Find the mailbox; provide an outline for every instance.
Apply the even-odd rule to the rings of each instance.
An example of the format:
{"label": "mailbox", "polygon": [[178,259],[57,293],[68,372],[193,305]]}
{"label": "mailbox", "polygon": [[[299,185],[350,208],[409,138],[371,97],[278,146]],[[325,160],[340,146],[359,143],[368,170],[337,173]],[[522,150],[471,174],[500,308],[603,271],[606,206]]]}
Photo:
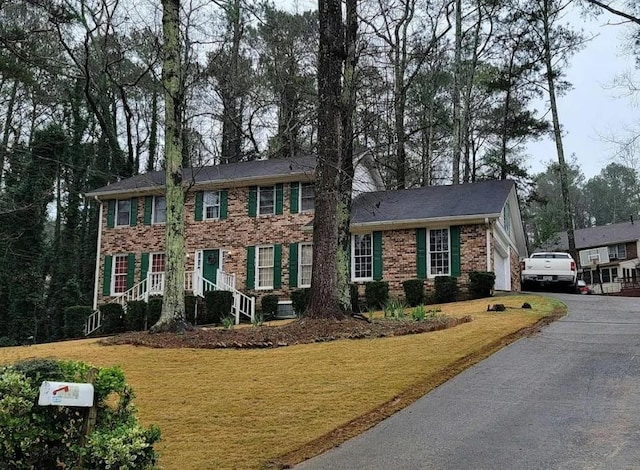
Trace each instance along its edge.
{"label": "mailbox", "polygon": [[78,383],[56,382],[45,381],[41,384],[38,405],[45,406],[52,405],[59,406],[92,407],[94,404],[94,388],[92,384],[86,383]]}

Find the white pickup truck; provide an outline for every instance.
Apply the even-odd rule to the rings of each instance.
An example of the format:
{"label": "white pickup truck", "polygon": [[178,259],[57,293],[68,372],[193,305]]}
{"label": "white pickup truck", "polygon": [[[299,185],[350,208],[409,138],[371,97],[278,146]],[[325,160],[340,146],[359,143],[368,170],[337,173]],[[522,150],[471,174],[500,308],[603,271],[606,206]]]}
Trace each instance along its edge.
{"label": "white pickup truck", "polygon": [[544,252],[531,254],[530,258],[522,260],[520,264],[521,270],[521,282],[523,290],[528,287],[548,285],[558,286],[562,285],[574,289],[577,281],[577,266],[570,254],[561,252]]}

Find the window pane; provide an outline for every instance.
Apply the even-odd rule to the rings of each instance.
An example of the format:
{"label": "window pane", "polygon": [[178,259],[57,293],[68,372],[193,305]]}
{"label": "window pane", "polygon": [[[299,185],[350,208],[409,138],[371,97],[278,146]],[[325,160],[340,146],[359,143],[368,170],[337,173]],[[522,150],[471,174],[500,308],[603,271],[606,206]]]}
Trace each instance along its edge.
{"label": "window pane", "polygon": [[450,271],[449,270],[449,229],[437,229],[429,231],[429,250],[430,272],[431,275],[448,275]]}
{"label": "window pane", "polygon": [[203,199],[204,213],[204,219],[218,219],[220,214],[220,195],[219,191],[210,191],[204,193]]}
{"label": "window pane", "polygon": [[354,235],[354,278],[372,278],[372,243],[371,234],[366,234],[364,235]]}
{"label": "window pane", "polygon": [[117,210],[116,225],[120,226],[121,225],[129,225],[130,221],[130,200],[119,200],[117,203]]}
{"label": "window pane", "polygon": [[302,183],[301,186],[301,211],[308,211],[314,209],[314,187],[313,183]]}
{"label": "window pane", "polygon": [[270,246],[268,247],[258,247],[257,252],[258,278],[257,287],[262,288],[272,288],[274,279],[274,248]]}
{"label": "window pane", "polygon": [[605,283],[611,282],[610,272],[608,268],[603,268],[602,270],[601,268],[602,282]]}
{"label": "window pane", "polygon": [[118,294],[126,292],[127,288],[128,255],[116,255],[114,258],[114,293]]}
{"label": "window pane", "polygon": [[165,254],[163,253],[152,254],[151,272],[157,273],[158,272],[164,272],[165,270]]}
{"label": "window pane", "polygon": [[153,223],[162,223],[166,222],[166,200],[164,196],[154,196],[154,218]]}
{"label": "window pane", "polygon": [[300,284],[302,286],[310,286],[311,282],[312,272],[312,262],[313,248],[311,244],[301,244],[300,247],[300,268],[299,266]]}
{"label": "window pane", "polygon": [[275,187],[258,187],[259,199],[259,215],[275,214]]}

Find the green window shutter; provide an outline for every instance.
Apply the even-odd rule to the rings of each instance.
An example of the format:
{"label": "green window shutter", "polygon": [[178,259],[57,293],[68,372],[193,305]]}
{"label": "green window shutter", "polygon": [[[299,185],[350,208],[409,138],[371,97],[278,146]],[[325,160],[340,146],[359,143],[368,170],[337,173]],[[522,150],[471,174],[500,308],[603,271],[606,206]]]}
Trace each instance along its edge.
{"label": "green window shutter", "polygon": [[136,226],[137,222],[138,210],[138,199],[139,198],[135,197],[130,199],[130,226]]}
{"label": "green window shutter", "polygon": [[382,256],[382,232],[378,231],[373,231],[373,278],[377,281],[382,280],[383,275]]}
{"label": "green window shutter", "polygon": [[226,219],[228,216],[228,190],[225,189],[220,191],[220,219]]}
{"label": "green window shutter", "polygon": [[460,226],[450,226],[451,254],[451,276],[455,277],[459,277],[461,274],[461,255]]}
{"label": "green window shutter", "polygon": [[247,260],[246,283],[246,288],[250,290],[255,288],[255,246],[247,246]]}
{"label": "green window shutter", "polygon": [[282,245],[277,243],[274,247],[274,289],[280,289],[282,285]]}
{"label": "green window shutter", "polygon": [[297,183],[290,183],[290,213],[299,213],[299,196],[300,184],[296,182]]}
{"label": "green window shutter", "polygon": [[276,185],[276,192],[275,196],[276,200],[275,199],[276,207],[276,214],[279,215],[283,214],[283,185],[284,184],[280,183]]}
{"label": "green window shutter", "polygon": [[248,204],[248,213],[249,217],[256,217],[257,207],[257,187],[252,185],[249,189]]}
{"label": "green window shutter", "polygon": [[149,253],[142,253],[141,256],[141,264],[140,281],[142,281],[146,279],[148,274],[149,258]]}
{"label": "green window shutter", "polygon": [[112,264],[112,255],[105,255],[104,265],[103,280],[103,295],[108,297],[111,293],[111,286]]}
{"label": "green window shutter", "polygon": [[203,191],[199,191],[195,193],[195,221],[202,221],[203,217]]}
{"label": "green window shutter", "polygon": [[417,279],[423,279],[427,278],[427,270],[426,229],[424,228],[416,228],[416,252],[417,274]]}
{"label": "green window shutter", "polygon": [[115,216],[116,200],[109,200],[108,202],[107,217],[107,227],[110,228],[114,228],[115,224]]}
{"label": "green window shutter", "polygon": [[134,284],[135,264],[135,254],[131,253],[129,255],[128,253],[127,266],[127,287],[128,289],[132,288]]}
{"label": "green window shutter", "polygon": [[146,196],[145,199],[144,213],[144,217],[143,221],[144,225],[149,225],[151,224],[152,212],[153,200],[153,196]]}
{"label": "green window shutter", "polygon": [[291,243],[289,246],[289,286],[293,288],[297,288],[298,286],[298,243]]}

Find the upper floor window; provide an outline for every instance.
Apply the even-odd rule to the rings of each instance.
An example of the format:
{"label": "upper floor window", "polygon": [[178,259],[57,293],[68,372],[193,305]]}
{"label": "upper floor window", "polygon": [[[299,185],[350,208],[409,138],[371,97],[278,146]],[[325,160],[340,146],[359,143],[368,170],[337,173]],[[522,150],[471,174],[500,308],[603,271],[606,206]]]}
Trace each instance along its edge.
{"label": "upper floor window", "polygon": [[274,276],[275,250],[273,245],[268,246],[260,246],[256,247],[256,269],[257,273],[256,280],[257,278],[256,287],[258,289],[274,289]]}
{"label": "upper floor window", "polygon": [[275,186],[260,186],[257,190],[258,198],[257,196],[258,206],[258,215],[268,215],[275,214]]}
{"label": "upper floor window", "polygon": [[624,244],[619,244],[615,245],[612,245],[608,247],[609,257],[611,259],[626,259],[627,256],[626,251],[626,245]]}
{"label": "upper floor window", "polygon": [[301,211],[310,211],[314,210],[315,193],[314,192],[314,183],[300,183],[300,205]]}
{"label": "upper floor window", "polygon": [[154,196],[153,201],[153,223],[155,224],[166,223],[166,201],[165,196]]}
{"label": "upper floor window", "polygon": [[449,275],[450,271],[450,248],[449,231],[448,227],[443,229],[432,229],[428,231],[429,271],[429,275],[433,276],[442,275]]}
{"label": "upper floor window", "polygon": [[220,210],[221,204],[220,191],[206,191],[203,195],[203,219],[205,220],[220,219]]}
{"label": "upper floor window", "polygon": [[310,287],[311,285],[312,270],[313,250],[313,245],[310,243],[300,243],[299,270],[299,286],[303,288]]}
{"label": "upper floor window", "polygon": [[131,200],[127,199],[123,200],[118,200],[116,203],[116,212],[115,216],[116,226],[126,226],[130,225],[131,209]]}
{"label": "upper floor window", "polygon": [[504,207],[502,212],[501,217],[502,224],[507,234],[511,234],[511,221],[510,206],[508,202],[507,202]]}
{"label": "upper floor window", "polygon": [[357,234],[352,236],[352,270],[354,280],[369,280],[373,279],[373,257],[372,234],[368,233],[369,234]]}
{"label": "upper floor window", "polygon": [[112,294],[118,294],[123,293],[127,291],[128,281],[128,264],[129,256],[126,254],[122,255],[114,255],[112,282]]}

